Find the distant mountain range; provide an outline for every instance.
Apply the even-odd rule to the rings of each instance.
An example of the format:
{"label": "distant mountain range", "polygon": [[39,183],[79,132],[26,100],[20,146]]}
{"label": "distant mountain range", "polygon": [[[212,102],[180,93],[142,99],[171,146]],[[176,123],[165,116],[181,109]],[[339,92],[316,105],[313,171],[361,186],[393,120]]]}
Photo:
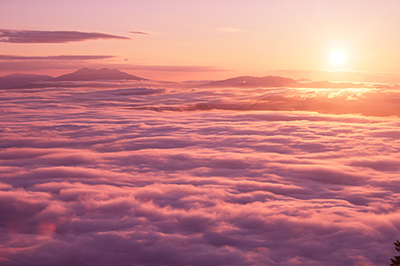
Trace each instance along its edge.
{"label": "distant mountain range", "polygon": [[286,86],[291,87],[298,84],[298,82],[292,79],[276,76],[257,77],[245,76],[240,76],[242,77],[237,77],[224,80],[217,81],[213,81],[209,83],[204,85],[208,87],[277,87]]}
{"label": "distant mountain range", "polygon": [[130,80],[143,81],[148,80],[140,77],[139,77],[114,69],[110,69],[104,68],[97,70],[96,69],[82,68],[72,73],[66,74],[55,78],[47,75],[23,74],[13,74],[2,77],[0,77],[0,88],[2,89],[19,88],[28,86],[29,87],[33,87],[34,83],[39,82],[44,82],[77,81],[86,81],[109,80]]}
{"label": "distant mountain range", "polygon": [[[0,89],[23,88],[34,88],[52,86],[59,82],[90,81],[115,80],[149,81],[149,80],[114,69],[103,68],[98,70],[86,68],[82,68],[72,73],[66,74],[55,78],[47,75],[21,74],[13,74],[6,76],[0,78]],[[322,81],[314,82],[310,81],[300,82],[290,78],[275,76],[256,77],[246,76],[238,77],[216,81],[209,81],[198,86],[203,87],[236,87],[240,88],[273,87],[284,87],[299,88],[303,87],[314,88],[338,88],[361,87],[365,86],[364,84],[346,83],[334,83],[327,81]],[[190,83],[190,86],[196,86],[196,85]]]}
{"label": "distant mountain range", "polygon": [[246,88],[265,87],[284,87],[299,88],[303,87],[314,88],[335,88],[364,87],[364,84],[346,83],[333,83],[328,81],[308,82],[300,82],[290,78],[275,76],[256,77],[248,76],[243,76],[217,81],[213,81],[206,84],[200,85],[203,87],[241,87]]}

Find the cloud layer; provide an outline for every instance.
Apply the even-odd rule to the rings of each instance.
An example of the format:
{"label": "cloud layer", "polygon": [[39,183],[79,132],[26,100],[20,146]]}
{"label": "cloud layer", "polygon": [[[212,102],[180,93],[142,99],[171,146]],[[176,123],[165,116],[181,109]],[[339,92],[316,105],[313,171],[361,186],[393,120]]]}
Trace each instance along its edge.
{"label": "cloud layer", "polygon": [[64,43],[85,41],[89,40],[106,39],[115,39],[128,40],[131,38],[120,36],[107,34],[103,33],[91,32],[65,31],[48,31],[26,30],[10,30],[0,29],[0,42],[13,43]]}
{"label": "cloud layer", "polygon": [[[186,108],[200,103],[227,106],[249,106],[244,103],[276,93],[288,97],[295,91],[275,90],[252,90],[171,88],[148,84],[148,87],[102,88],[53,88],[0,91],[0,99],[3,104],[0,119],[0,264],[5,265],[265,265],[277,266],[302,265],[308,266],[325,265],[387,265],[394,252],[392,244],[399,234],[400,226],[399,212],[400,119],[395,117],[374,117],[344,114],[338,115],[299,111],[258,111],[247,108]],[[309,90],[294,90],[299,93],[293,97],[311,95]],[[376,95],[384,95],[386,91],[375,91]]]}

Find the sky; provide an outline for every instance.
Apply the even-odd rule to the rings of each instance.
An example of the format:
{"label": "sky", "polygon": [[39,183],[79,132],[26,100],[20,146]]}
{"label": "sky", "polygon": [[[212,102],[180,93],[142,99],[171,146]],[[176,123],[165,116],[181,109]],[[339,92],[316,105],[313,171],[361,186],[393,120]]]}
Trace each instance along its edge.
{"label": "sky", "polygon": [[[283,72],[283,77],[362,81],[372,77],[378,77],[377,82],[395,82],[400,71],[397,65],[400,54],[398,49],[400,32],[398,14],[400,3],[394,0],[382,2],[369,0],[339,1],[308,0],[298,1],[291,0],[275,1],[225,1],[221,0],[211,1],[176,0],[166,1],[106,1],[52,1],[48,0],[26,1],[18,0],[14,1],[0,0],[0,19],[2,30],[12,30],[20,34],[24,31],[33,31],[28,40],[8,41],[9,33],[3,32],[0,43],[1,54],[6,56],[45,57],[41,59],[0,59],[0,76],[16,72],[58,75],[67,73],[82,67],[100,68],[104,66],[119,69],[148,78],[154,78],[170,80],[217,79],[243,75],[262,76]],[[82,33],[101,33],[125,38],[107,37],[97,38],[87,36],[80,39],[73,38],[57,43],[55,39],[31,40],[36,36],[50,31],[76,31]],[[46,57],[59,55],[110,56],[102,59],[84,59],[66,60],[46,59]],[[331,57],[338,50],[345,56],[343,64],[336,65]],[[47,37],[51,39],[50,32]]]}
{"label": "sky", "polygon": [[[155,0],[132,1],[102,0],[36,1],[0,0],[0,265],[9,266],[133,266],[344,266],[387,266],[397,253],[392,243],[400,239],[400,119],[399,19],[400,1],[234,0],[229,1]],[[31,73],[56,76],[73,72],[84,67],[93,68],[57,79],[27,75],[2,76],[14,73]],[[102,68],[117,69],[146,79],[139,78]]]}

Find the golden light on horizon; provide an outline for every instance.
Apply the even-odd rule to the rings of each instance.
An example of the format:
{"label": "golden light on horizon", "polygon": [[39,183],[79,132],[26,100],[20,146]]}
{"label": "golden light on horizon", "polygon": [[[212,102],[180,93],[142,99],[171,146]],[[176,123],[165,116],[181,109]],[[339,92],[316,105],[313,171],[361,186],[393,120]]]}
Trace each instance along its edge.
{"label": "golden light on horizon", "polygon": [[336,69],[342,69],[346,67],[347,63],[347,54],[345,50],[343,49],[334,49],[336,50],[332,50],[329,55],[329,62],[332,67]]}

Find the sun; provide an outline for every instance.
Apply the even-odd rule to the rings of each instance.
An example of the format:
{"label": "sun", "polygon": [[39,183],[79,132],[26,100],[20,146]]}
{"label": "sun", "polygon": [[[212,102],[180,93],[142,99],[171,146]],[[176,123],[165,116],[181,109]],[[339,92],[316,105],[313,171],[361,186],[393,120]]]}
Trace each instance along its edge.
{"label": "sun", "polygon": [[340,69],[345,67],[347,63],[347,54],[345,50],[343,49],[336,49],[331,51],[329,57],[329,61],[331,66],[337,69]]}

